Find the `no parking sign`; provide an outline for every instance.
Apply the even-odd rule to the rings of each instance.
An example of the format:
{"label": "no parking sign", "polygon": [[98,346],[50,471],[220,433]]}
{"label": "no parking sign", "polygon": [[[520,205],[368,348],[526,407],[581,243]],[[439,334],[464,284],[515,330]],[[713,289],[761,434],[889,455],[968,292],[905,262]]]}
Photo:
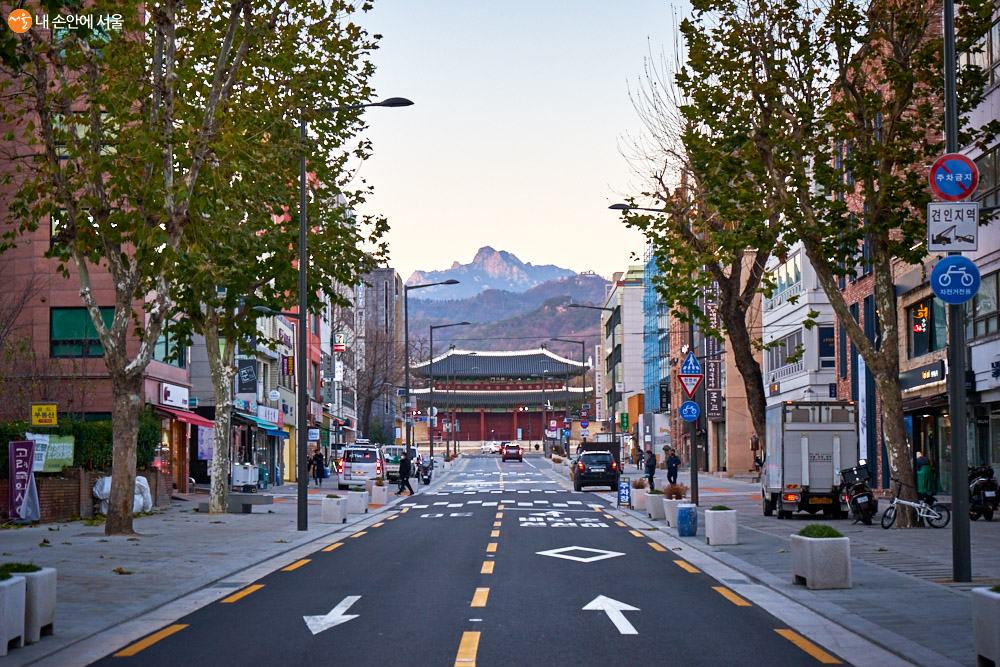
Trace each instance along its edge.
{"label": "no parking sign", "polygon": [[952,202],[964,200],[977,188],[979,175],[978,170],[974,162],[964,155],[954,153],[944,155],[936,160],[931,167],[929,174],[930,187],[933,193],[943,200]]}

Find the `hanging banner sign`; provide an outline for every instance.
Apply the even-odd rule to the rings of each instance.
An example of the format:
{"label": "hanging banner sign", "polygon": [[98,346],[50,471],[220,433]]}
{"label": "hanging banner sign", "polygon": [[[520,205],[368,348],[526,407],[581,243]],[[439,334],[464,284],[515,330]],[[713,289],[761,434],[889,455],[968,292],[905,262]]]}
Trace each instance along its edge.
{"label": "hanging banner sign", "polygon": [[8,443],[9,492],[8,497],[8,514],[11,519],[18,519],[35,522],[40,519],[40,511],[36,487],[32,470],[34,465],[34,442],[28,441],[12,441]]}

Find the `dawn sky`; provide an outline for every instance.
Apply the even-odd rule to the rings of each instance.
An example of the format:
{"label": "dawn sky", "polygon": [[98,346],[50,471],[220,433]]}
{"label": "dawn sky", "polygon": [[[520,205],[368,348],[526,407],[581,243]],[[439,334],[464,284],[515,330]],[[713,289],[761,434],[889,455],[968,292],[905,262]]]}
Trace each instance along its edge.
{"label": "dawn sky", "polygon": [[456,261],[467,264],[482,245],[510,251],[526,262],[557,265],[577,271],[592,270],[605,276],[626,269],[632,252],[641,255],[644,243],[639,232],[625,228],[618,214],[606,208],[641,186],[618,149],[625,132],[636,134],[640,125],[627,93],[641,80],[643,58],[651,52],[656,59],[673,44],[671,3],[640,0],[615,3],[589,1],[517,0],[489,3],[465,0],[375,0],[375,8],[359,20],[372,33],[384,36],[373,60],[378,68],[373,81],[377,97],[409,97],[416,105],[402,109],[373,109],[366,113],[375,152],[360,174],[376,189],[362,213],[381,213],[389,217],[391,262],[405,280],[413,270],[441,270]]}

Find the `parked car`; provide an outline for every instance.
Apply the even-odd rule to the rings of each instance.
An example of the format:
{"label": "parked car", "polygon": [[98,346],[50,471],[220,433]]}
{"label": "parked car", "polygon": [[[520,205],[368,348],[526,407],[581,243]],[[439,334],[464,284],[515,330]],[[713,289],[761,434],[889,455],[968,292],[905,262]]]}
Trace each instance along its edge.
{"label": "parked car", "polygon": [[519,444],[510,442],[504,442],[501,447],[501,451],[502,461],[506,461],[509,459],[515,459],[521,463],[523,460],[523,450]]}
{"label": "parked car", "polygon": [[608,451],[589,451],[581,454],[573,463],[574,490],[581,491],[585,486],[608,485],[612,490],[616,490],[618,486],[619,469],[612,453]]}
{"label": "parked car", "polygon": [[342,457],[338,462],[338,488],[343,489],[353,485],[363,485],[367,480],[379,477],[384,477],[386,468],[384,456],[380,449],[371,445],[358,446],[352,445],[344,448]]}

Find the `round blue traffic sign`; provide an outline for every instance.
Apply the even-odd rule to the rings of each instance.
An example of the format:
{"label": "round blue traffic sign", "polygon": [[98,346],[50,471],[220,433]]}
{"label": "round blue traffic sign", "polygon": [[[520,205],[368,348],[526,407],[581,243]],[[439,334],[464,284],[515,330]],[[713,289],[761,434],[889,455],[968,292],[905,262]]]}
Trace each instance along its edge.
{"label": "round blue traffic sign", "polygon": [[962,255],[953,255],[941,259],[933,269],[930,278],[930,283],[934,294],[944,302],[956,305],[965,303],[975,295],[980,285],[980,274],[978,269],[972,261]]}
{"label": "round blue traffic sign", "polygon": [[581,421],[580,426],[583,430],[589,427],[589,421],[585,419],[584,419],[582,420]]}
{"label": "round blue traffic sign", "polygon": [[694,421],[698,418],[700,411],[698,404],[693,401],[685,401],[680,407],[679,412],[682,419],[689,422]]}
{"label": "round blue traffic sign", "polygon": [[974,162],[962,154],[946,154],[935,161],[931,167],[929,174],[930,185],[932,192],[945,201],[960,201],[968,197],[976,188],[978,184],[978,169]]}

